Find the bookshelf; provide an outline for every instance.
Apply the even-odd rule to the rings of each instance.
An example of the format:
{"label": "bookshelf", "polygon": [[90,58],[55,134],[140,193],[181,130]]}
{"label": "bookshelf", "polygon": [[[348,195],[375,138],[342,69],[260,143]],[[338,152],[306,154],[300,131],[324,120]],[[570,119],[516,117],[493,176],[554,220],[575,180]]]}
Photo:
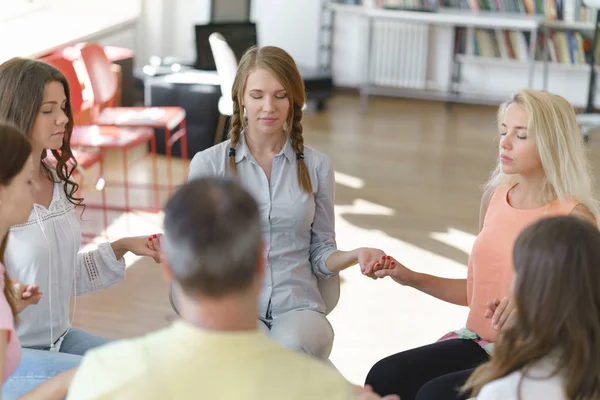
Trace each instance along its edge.
{"label": "bookshelf", "polygon": [[[363,105],[367,105],[369,95],[380,95],[439,99],[443,101],[494,104],[514,90],[526,86],[532,88],[551,90],[562,94],[576,106],[584,106],[589,75],[590,40],[595,30],[594,11],[581,6],[577,0],[562,0],[563,7],[560,13],[548,5],[548,0],[438,0],[441,4],[432,5],[425,0],[403,0],[402,4],[421,2],[433,8],[428,12],[380,7],[381,1],[374,1],[369,5],[329,2],[328,8],[335,14],[350,14],[358,16],[365,20],[368,27],[365,53],[367,57],[362,81],[359,86]],[[449,28],[454,32],[454,38],[450,41],[453,51],[449,52],[447,62],[449,77],[446,87],[432,87],[426,83],[418,88],[397,84],[382,85],[373,83],[371,71],[378,68],[378,59],[373,55],[378,44],[373,35],[373,25],[384,21],[395,21],[405,24],[424,24],[431,31],[442,27]],[[498,92],[482,90],[485,74],[491,74],[502,79]],[[571,87],[564,84],[564,79],[573,79],[576,83]],[[532,4],[537,7],[532,14],[525,9]],[[478,76],[480,81],[470,82],[470,76]],[[427,51],[440,53],[439,47]],[[481,6],[496,4],[496,9]],[[409,58],[413,56],[404,53],[398,56]],[[570,20],[558,20],[566,14]],[[473,9],[477,2],[479,9]],[[436,55],[438,61],[441,54]]]}

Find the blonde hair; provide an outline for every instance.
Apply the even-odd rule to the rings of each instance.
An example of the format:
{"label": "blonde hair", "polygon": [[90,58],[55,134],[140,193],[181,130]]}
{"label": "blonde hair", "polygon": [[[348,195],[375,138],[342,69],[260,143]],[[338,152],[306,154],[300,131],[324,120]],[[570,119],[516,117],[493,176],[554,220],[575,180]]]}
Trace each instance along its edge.
{"label": "blonde hair", "polygon": [[233,113],[231,117],[229,135],[231,142],[229,165],[232,172],[236,173],[235,148],[239,142],[242,129],[246,127],[246,123],[241,106],[248,76],[257,69],[264,69],[273,75],[286,90],[290,105],[291,111],[288,115],[286,122],[291,143],[297,158],[299,185],[305,193],[312,194],[312,185],[309,173],[304,158],[303,128],[301,121],[303,116],[302,107],[305,102],[305,91],[304,82],[293,59],[287,52],[280,48],[272,46],[259,47],[253,46],[247,50],[240,60],[234,82],[232,87]]}
{"label": "blonde hair", "polygon": [[[567,100],[560,96],[544,91],[524,89],[514,94],[511,99],[500,105],[497,115],[497,124],[500,131],[508,107],[514,103],[519,105],[528,113],[528,133],[533,139],[540,158],[545,177],[542,190],[543,200],[548,203],[556,199],[564,203],[570,200],[574,200],[586,206],[598,221],[599,213],[598,204],[594,197],[591,171],[582,135],[576,120],[575,110]],[[499,161],[486,185],[486,190],[491,192],[501,185],[515,185],[519,180],[518,174],[508,175],[502,172],[502,166]]]}

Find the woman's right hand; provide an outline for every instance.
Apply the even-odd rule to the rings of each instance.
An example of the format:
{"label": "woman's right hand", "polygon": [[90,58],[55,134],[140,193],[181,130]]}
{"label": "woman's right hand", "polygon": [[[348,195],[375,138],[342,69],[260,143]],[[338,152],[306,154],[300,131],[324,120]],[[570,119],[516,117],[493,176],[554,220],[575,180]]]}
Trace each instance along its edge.
{"label": "woman's right hand", "polygon": [[13,290],[16,308],[17,312],[19,313],[28,306],[33,304],[37,304],[40,300],[42,296],[42,292],[39,290],[39,286],[34,284],[23,284],[17,281],[13,281]]}

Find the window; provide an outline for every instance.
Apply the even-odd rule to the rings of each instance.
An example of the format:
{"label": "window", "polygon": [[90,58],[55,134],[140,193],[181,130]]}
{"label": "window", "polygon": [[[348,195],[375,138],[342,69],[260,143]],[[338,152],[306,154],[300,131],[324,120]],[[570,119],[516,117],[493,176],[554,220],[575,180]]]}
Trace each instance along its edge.
{"label": "window", "polygon": [[0,0],[0,22],[16,18],[24,15],[29,14],[42,8],[45,0]]}

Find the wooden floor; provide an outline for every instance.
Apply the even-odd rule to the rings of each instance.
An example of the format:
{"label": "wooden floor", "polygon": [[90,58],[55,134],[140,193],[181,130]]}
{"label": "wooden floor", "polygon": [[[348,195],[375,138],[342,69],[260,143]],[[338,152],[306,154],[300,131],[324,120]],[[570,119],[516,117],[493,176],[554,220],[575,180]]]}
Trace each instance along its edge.
{"label": "wooden floor", "polygon": [[[368,243],[377,233],[423,250],[425,254],[439,256],[462,265],[467,263],[469,246],[451,245],[432,237],[432,232],[447,232],[449,227],[465,236],[476,235],[481,187],[495,163],[498,136],[495,125],[495,107],[456,105],[448,109],[444,103],[373,98],[366,113],[361,115],[358,97],[351,95],[337,95],[324,113],[306,112],[304,125],[305,143],[326,153],[332,158],[336,173],[336,208],[347,211],[343,216],[343,224],[353,226],[362,232],[360,239]],[[98,334],[118,338],[137,336],[167,325],[175,316],[168,303],[167,290],[158,266],[149,260],[142,260],[129,267],[126,280],[106,290],[80,297],[77,302],[77,315],[74,325],[88,329]],[[134,216],[130,226],[139,229],[141,221],[146,221],[148,229],[160,228],[160,216]],[[597,170],[600,151],[599,143],[592,138],[589,147]],[[143,164],[139,173],[142,181],[148,178]],[[352,375],[359,381],[365,372],[364,368]],[[401,260],[404,254],[394,254],[394,249],[385,249]],[[377,290],[373,290],[372,301],[377,304]],[[128,234],[127,229],[119,228],[118,234]],[[337,231],[340,238],[349,233]],[[347,363],[368,362],[354,359]],[[118,167],[113,167],[112,174],[117,174]],[[338,322],[346,316],[335,316]],[[408,340],[407,345],[418,342]]]}

